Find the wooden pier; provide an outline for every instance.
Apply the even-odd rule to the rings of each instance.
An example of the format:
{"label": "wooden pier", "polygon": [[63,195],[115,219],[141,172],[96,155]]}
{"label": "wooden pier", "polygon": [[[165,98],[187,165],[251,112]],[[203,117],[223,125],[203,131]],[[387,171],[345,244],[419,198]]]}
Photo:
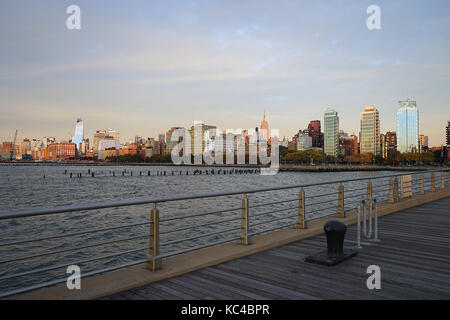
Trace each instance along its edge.
{"label": "wooden pier", "polygon": [[[105,297],[102,299],[148,299],[152,300],[167,299],[450,299],[450,197],[439,200],[390,214],[379,219],[379,236],[381,242],[376,243],[363,240],[361,249],[357,256],[334,267],[306,263],[304,258],[326,248],[325,236],[321,235],[299,241],[280,247],[185,274]],[[369,265],[378,265],[381,270],[381,290],[369,290],[366,285],[368,276],[367,269]],[[352,247],[356,245],[356,226],[352,225],[347,231],[345,246]]]}

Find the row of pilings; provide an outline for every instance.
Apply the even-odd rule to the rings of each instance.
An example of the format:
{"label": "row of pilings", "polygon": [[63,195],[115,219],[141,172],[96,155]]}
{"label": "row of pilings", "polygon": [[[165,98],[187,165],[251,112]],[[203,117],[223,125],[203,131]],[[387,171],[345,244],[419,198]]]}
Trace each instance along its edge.
{"label": "row of pilings", "polygon": [[66,169],[63,174],[71,178],[76,178],[89,177],[93,178],[98,177],[120,177],[151,176],[155,177],[168,176],[195,175],[193,176],[202,175],[238,175],[257,174],[261,173],[261,168],[243,169],[238,169],[234,168],[232,169],[196,169],[191,171],[187,170],[177,170],[137,171],[130,171],[126,169],[119,171],[112,170],[104,171],[94,171],[90,169],[84,172],[70,172]]}

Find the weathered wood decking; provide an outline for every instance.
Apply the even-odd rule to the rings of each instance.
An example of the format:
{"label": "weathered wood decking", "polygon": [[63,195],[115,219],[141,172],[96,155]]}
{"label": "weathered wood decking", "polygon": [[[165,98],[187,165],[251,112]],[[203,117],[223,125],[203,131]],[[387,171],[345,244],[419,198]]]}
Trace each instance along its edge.
{"label": "weathered wood decking", "polygon": [[[266,251],[180,276],[109,296],[103,299],[450,299],[450,197],[379,218],[379,243],[366,242],[363,237],[363,247],[357,256],[334,267],[328,267],[304,262],[305,257],[326,248],[324,235],[318,236]],[[366,270],[369,265],[378,265],[381,269],[381,290],[368,290],[366,286],[367,275]],[[355,246],[356,226],[351,226],[347,232],[345,246]]]}

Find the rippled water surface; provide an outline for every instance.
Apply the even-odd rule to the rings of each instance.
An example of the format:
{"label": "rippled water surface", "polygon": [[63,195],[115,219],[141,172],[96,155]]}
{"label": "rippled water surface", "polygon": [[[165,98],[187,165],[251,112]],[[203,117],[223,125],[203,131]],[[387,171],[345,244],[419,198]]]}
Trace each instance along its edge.
{"label": "rippled water surface", "polygon": [[[215,174],[211,174],[211,168],[202,168],[202,175],[192,175],[197,168],[177,167],[131,166],[12,166],[0,165],[0,211],[35,208],[103,201],[121,200],[142,197],[165,197],[178,195],[252,189],[264,187],[314,183],[332,180],[359,178],[389,174],[389,172],[335,172],[325,173],[281,172],[270,177],[257,174],[237,174],[217,175],[218,168],[214,168]],[[65,278],[65,267],[10,279],[1,279],[3,277],[21,272],[62,264],[76,263],[81,266],[83,273],[147,257],[147,250],[110,257],[84,263],[77,263],[82,260],[139,248],[148,247],[149,224],[73,236],[6,246],[1,244],[13,241],[55,236],[80,231],[133,224],[148,223],[152,204],[144,205],[65,213],[16,219],[0,220],[0,288],[0,292],[55,279]],[[241,195],[158,203],[161,220],[230,209],[226,212],[161,222],[161,255],[171,252],[239,236]],[[268,229],[296,223],[299,188],[249,194],[250,232],[256,233]],[[305,188],[307,220],[336,212],[338,184]],[[360,196],[366,192],[367,181],[345,183],[346,210],[355,207]],[[386,199],[388,178],[373,180],[375,194],[381,201]],[[157,172],[167,171],[165,176],[156,176]],[[88,170],[94,171],[95,177],[88,176]],[[283,202],[270,205],[262,205],[262,203]],[[19,257],[26,259],[8,262]],[[79,172],[83,178],[75,178]],[[55,254],[46,253],[61,251]],[[122,176],[124,170],[128,171]]]}

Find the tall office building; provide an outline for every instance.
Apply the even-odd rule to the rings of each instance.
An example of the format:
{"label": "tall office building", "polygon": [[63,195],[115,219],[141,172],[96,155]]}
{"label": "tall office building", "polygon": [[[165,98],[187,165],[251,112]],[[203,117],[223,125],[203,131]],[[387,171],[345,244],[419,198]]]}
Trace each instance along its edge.
{"label": "tall office building", "polygon": [[261,134],[263,138],[267,141],[269,141],[270,135],[268,122],[266,120],[265,110],[264,112],[264,117],[262,123],[261,121],[260,130]]}
{"label": "tall office building", "polygon": [[400,107],[397,112],[397,150],[402,153],[409,152],[419,152],[419,113],[416,106],[416,101],[408,99],[404,101],[399,101]]}
{"label": "tall office building", "polygon": [[76,144],[76,147],[78,151],[80,148],[80,146],[84,139],[84,124],[83,120],[79,118],[76,123],[75,132],[72,142]]}
{"label": "tall office building", "polygon": [[380,128],[379,113],[373,104],[372,106],[367,106],[361,114],[360,129],[360,153],[371,153],[374,155],[381,155],[380,134]]}
{"label": "tall office building", "polygon": [[312,147],[317,148],[323,148],[323,141],[324,137],[322,132],[321,131],[321,124],[320,120],[311,120],[308,126],[308,130],[309,134],[312,138]]}
{"label": "tall office building", "polygon": [[324,114],[324,150],[325,154],[333,156],[337,156],[339,147],[339,119],[338,114],[334,109],[328,108]]}

